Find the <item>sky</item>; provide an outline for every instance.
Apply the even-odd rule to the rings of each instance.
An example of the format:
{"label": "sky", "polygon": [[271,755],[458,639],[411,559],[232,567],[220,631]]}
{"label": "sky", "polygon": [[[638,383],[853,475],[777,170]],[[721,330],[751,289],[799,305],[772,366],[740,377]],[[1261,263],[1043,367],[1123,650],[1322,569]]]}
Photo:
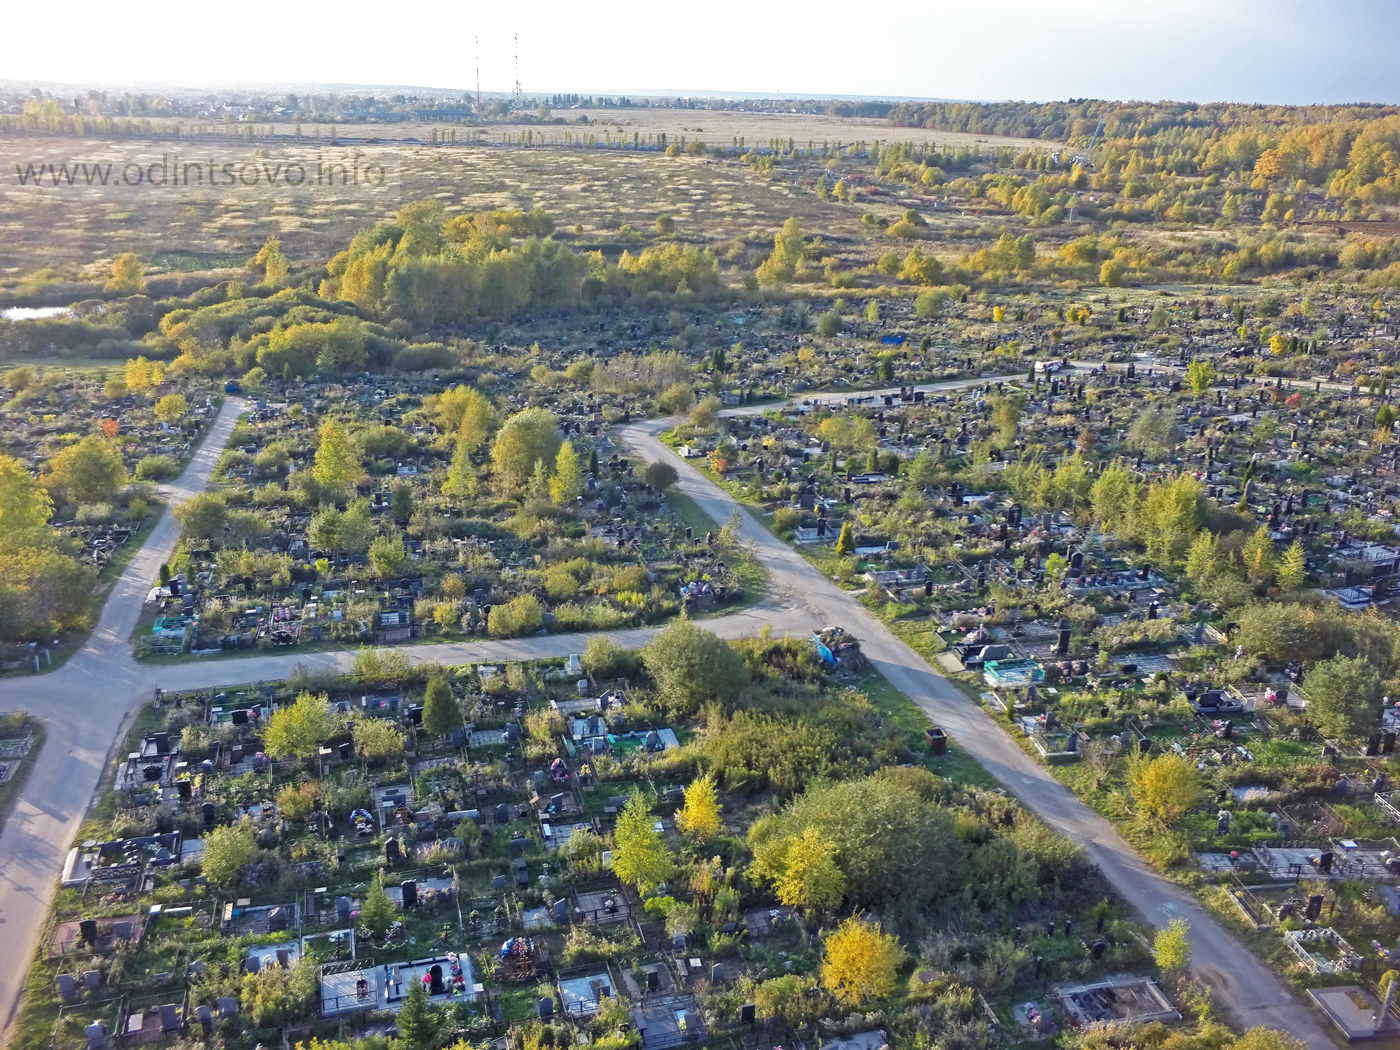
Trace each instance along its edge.
{"label": "sky", "polygon": [[424,0],[388,5],[351,1],[227,8],[211,4],[175,4],[136,11],[98,0],[67,0],[60,11],[40,4],[9,4],[0,41],[0,79],[56,83],[192,87],[270,84],[397,84],[461,90],[475,86],[474,38],[480,38],[481,89],[508,92],[515,81],[513,35],[519,33],[519,75],[525,93],[845,96],[1049,100],[1072,98],[1290,103],[1400,102],[1400,0],[924,0],[858,4],[826,1],[710,0],[706,3],[606,0],[479,5],[455,0]]}

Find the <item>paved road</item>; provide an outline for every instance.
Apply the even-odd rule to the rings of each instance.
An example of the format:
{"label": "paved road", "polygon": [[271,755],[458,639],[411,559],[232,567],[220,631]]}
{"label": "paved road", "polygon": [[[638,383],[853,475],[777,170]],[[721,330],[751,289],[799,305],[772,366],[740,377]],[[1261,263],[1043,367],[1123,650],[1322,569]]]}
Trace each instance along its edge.
{"label": "paved road", "polygon": [[[282,679],[299,663],[311,669],[349,670],[353,652],[293,654],[159,666],[137,664],[127,643],[147,590],[174,546],[178,532],[167,513],[116,584],[89,642],[58,671],[40,677],[0,681],[0,711],[23,707],[46,720],[49,736],[0,840],[0,938],[11,960],[30,959],[45,920],[65,855],[95,793],[122,722],[158,687],[178,690]],[[1082,843],[1113,885],[1149,921],[1159,926],[1179,915],[1191,921],[1195,969],[1244,1025],[1264,1024],[1293,1032],[1317,1050],[1333,1045],[1305,1007],[1292,998],[1280,982],[1180,889],[1151,872],[1111,827],[1024,755],[994,722],[861,607],[745,512],[742,537],[753,542],[770,576],[764,600],[747,610],[704,622],[723,637],[747,636],[768,623],[775,631],[799,634],[835,622],[855,630],[872,662],[1008,788],[1048,822]],[[449,663],[534,659],[582,651],[585,634],[498,641],[421,645],[408,650],[411,660]],[[727,494],[660,444],[655,436],[670,424],[651,420],[626,429],[623,442],[649,459],[666,458],[677,465],[680,489],[716,521],[725,521],[735,504]],[[205,486],[242,406],[230,401],[185,473],[165,490],[172,502],[187,498]],[[19,1000],[25,967],[0,967],[0,1016],[12,1019]],[[624,645],[641,646],[657,631],[653,628],[606,633]],[[984,380],[964,380],[919,388],[935,392],[976,385]],[[752,414],[767,406],[750,406],[733,414]]]}

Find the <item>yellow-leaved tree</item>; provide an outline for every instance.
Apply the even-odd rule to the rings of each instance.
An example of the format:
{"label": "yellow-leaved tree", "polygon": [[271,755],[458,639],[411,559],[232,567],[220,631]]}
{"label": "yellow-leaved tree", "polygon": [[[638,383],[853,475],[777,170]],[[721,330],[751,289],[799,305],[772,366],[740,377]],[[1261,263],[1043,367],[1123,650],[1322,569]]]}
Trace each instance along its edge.
{"label": "yellow-leaved tree", "polygon": [[677,826],[681,831],[698,839],[705,839],[718,834],[720,827],[720,811],[716,784],[712,775],[708,774],[695,780],[686,788],[684,803],[676,818]]}
{"label": "yellow-leaved tree", "polygon": [[836,862],[836,848],[817,828],[808,827],[799,835],[792,838],[788,843],[784,860],[786,870],[776,879],[775,887],[778,898],[783,904],[794,907],[801,907],[810,912],[838,906],[844,898],[846,879]]}
{"label": "yellow-leaved tree", "polygon": [[1130,763],[1127,780],[1140,818],[1159,821],[1171,826],[1190,808],[1199,802],[1203,789],[1200,775],[1189,759],[1173,754],[1164,754],[1150,759],[1140,755]]}
{"label": "yellow-leaved tree", "polygon": [[822,972],[822,983],[843,1007],[855,1008],[887,996],[894,990],[904,953],[896,936],[882,933],[878,926],[852,916],[826,938]]}

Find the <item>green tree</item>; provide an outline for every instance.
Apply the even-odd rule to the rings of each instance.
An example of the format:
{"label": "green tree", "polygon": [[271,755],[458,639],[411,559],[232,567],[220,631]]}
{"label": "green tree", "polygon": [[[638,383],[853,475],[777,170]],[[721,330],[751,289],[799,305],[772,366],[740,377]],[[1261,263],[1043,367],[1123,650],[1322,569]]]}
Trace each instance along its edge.
{"label": "green tree", "polygon": [[686,717],[713,701],[732,701],[736,692],[748,681],[743,659],[729,644],[714,634],[688,621],[679,621],[668,626],[642,650],[643,661],[657,688],[658,694],[679,717]]}
{"label": "green tree", "polygon": [[1208,583],[1220,570],[1219,542],[1214,533],[1207,529],[1203,529],[1198,533],[1188,553],[1186,563],[1186,572],[1189,578],[1200,586]]}
{"label": "green tree", "polygon": [[634,791],[617,819],[614,834],[613,870],[620,880],[637,885],[639,892],[645,895],[669,878],[673,869],[673,862],[665,841],[655,829],[655,821],[649,804],[639,791]]}
{"label": "green tree", "polygon": [[840,315],[830,310],[822,313],[817,322],[816,329],[818,335],[828,339],[837,335],[842,329],[842,323]]}
{"label": "green tree", "polygon": [[320,746],[336,732],[337,720],[331,713],[326,694],[314,694],[303,690],[292,705],[284,705],[272,713],[264,733],[263,746],[266,753],[277,759],[294,758],[305,760],[316,757]]}
{"label": "green tree", "polygon": [[359,919],[360,926],[368,932],[372,940],[378,941],[383,939],[395,920],[395,907],[384,888],[381,874],[376,874],[374,880],[361,905]]}
{"label": "green tree", "polygon": [[1306,580],[1306,552],[1301,540],[1295,540],[1286,550],[1278,564],[1276,579],[1280,587],[1286,590],[1291,590],[1301,587]]}
{"label": "green tree", "polygon": [[237,824],[217,826],[205,836],[201,871],[213,883],[223,885],[231,883],[241,868],[250,863],[256,851],[255,831],[252,824],[246,817]]}
{"label": "green tree", "polygon": [[760,284],[769,285],[791,281],[805,259],[806,251],[805,237],[795,217],[790,217],[775,237],[773,253],[759,266],[756,273]]}
{"label": "green tree", "polygon": [[351,554],[362,554],[368,551],[375,536],[376,526],[371,514],[368,500],[360,499],[352,502],[339,517],[337,527],[337,538],[339,549]]}
{"label": "green tree", "polygon": [[403,1005],[394,1020],[399,1032],[399,1040],[407,1050],[429,1050],[439,1043],[439,1010],[431,1005],[427,987],[422,980],[415,980],[411,984]]}
{"label": "green tree", "polygon": [[815,995],[815,981],[811,978],[792,973],[761,982],[754,988],[754,998],[759,1018],[764,1021],[779,1020],[794,1028],[813,1019],[819,1009]]}
{"label": "green tree", "polygon": [[855,544],[853,531],[850,521],[845,521],[842,525],[835,547],[835,553],[839,556],[849,556],[855,553]]}
{"label": "green tree", "polygon": [[390,761],[400,759],[404,754],[404,736],[392,720],[380,718],[359,718],[353,723],[352,730],[353,743],[356,755],[366,761]]}
{"label": "green tree", "polygon": [[211,492],[204,492],[174,506],[172,513],[187,538],[197,540],[214,540],[222,538],[227,517],[227,508],[222,495]]}
{"label": "green tree", "polygon": [[24,547],[49,546],[54,540],[57,534],[48,524],[53,509],[52,500],[38,480],[18,461],[10,456],[0,455],[0,549],[15,549]]}
{"label": "green tree", "polygon": [[489,400],[477,390],[462,384],[448,390],[439,397],[437,404],[437,421],[443,432],[455,434],[459,445],[465,442],[468,453],[474,453],[489,441],[495,428],[495,412]]}
{"label": "green tree", "polygon": [[1125,539],[1129,538],[1141,495],[1141,488],[1132,469],[1120,460],[1116,460],[1101,470],[1092,488],[1090,497],[1094,517],[1105,530]]}
{"label": "green tree", "polygon": [[93,504],[109,501],[129,481],[120,451],[113,442],[97,436],[89,436],[55,454],[50,461],[49,485],[63,492],[71,499],[80,504]]}
{"label": "green tree", "polygon": [[1174,413],[1164,408],[1150,407],[1140,413],[1129,428],[1128,439],[1129,447],[1159,458],[1168,454],[1180,440],[1180,431]]}
{"label": "green tree", "polygon": [[555,472],[549,483],[550,501],[560,505],[571,503],[584,492],[584,480],[578,455],[571,441],[564,441],[560,446],[555,461]]}
{"label": "green tree", "polygon": [[667,213],[663,213],[658,215],[655,221],[655,226],[659,235],[669,237],[675,233],[676,225],[673,217]]}
{"label": "green tree", "polygon": [[1189,965],[1191,948],[1189,940],[1189,924],[1184,918],[1173,918],[1167,927],[1158,931],[1153,941],[1153,951],[1159,967],[1165,975],[1178,976],[1185,973]]}
{"label": "green tree", "polygon": [[466,442],[459,438],[456,443],[454,454],[449,466],[446,477],[442,485],[442,493],[460,499],[469,498],[475,494],[478,480],[476,471],[471,459],[471,451]]}
{"label": "green tree", "polygon": [[312,473],[317,482],[329,488],[344,488],[356,485],[364,476],[361,452],[341,424],[333,420],[327,420],[319,429],[317,450],[315,455]]}
{"label": "green tree", "polygon": [[664,460],[653,460],[647,464],[643,472],[643,478],[649,486],[658,492],[663,492],[678,482],[679,475],[675,467]]}
{"label": "green tree", "polygon": [[1268,527],[1262,524],[1249,538],[1242,547],[1240,553],[1247,572],[1251,580],[1262,583],[1268,582],[1274,575],[1275,562],[1273,541]]}
{"label": "green tree", "polygon": [[133,295],[143,290],[145,286],[143,265],[134,253],[127,252],[117,255],[112,261],[109,279],[106,284],[106,290],[121,295]]}
{"label": "green tree", "polygon": [[447,679],[442,675],[435,675],[428,680],[425,696],[423,715],[423,726],[426,731],[434,736],[445,737],[462,725],[461,713]]}
{"label": "green tree", "polygon": [[529,481],[539,462],[554,463],[563,442],[555,418],[550,412],[542,408],[529,408],[508,418],[496,437],[491,450],[492,459],[496,471],[506,485],[517,487],[523,486]]}
{"label": "green tree", "polygon": [[1347,739],[1360,737],[1374,728],[1378,722],[1382,687],[1381,678],[1371,661],[1362,656],[1351,658],[1339,654],[1316,664],[1306,675],[1303,686],[1308,702],[1307,717],[1324,736]]}
{"label": "green tree", "polygon": [[399,533],[395,532],[391,535],[381,535],[374,538],[369,547],[368,556],[371,567],[379,580],[384,581],[401,576],[409,564],[409,556],[402,537]]}
{"label": "green tree", "polygon": [[1214,382],[1216,377],[1215,371],[1210,363],[1196,358],[1188,366],[1186,373],[1187,381],[1194,395],[1198,398],[1204,394]]}
{"label": "green tree", "polygon": [[390,511],[395,520],[401,523],[407,522],[413,513],[414,507],[413,491],[408,484],[400,484],[395,487],[391,496]]}

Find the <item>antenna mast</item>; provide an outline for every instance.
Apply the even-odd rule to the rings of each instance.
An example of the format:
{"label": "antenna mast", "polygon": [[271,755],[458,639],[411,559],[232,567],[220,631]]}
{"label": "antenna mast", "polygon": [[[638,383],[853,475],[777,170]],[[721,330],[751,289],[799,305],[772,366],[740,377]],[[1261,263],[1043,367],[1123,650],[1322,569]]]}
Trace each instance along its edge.
{"label": "antenna mast", "polygon": [[523,106],[523,95],[519,73],[519,56],[518,33],[514,34],[515,54],[515,73],[514,100],[516,106],[519,107]]}
{"label": "antenna mast", "polygon": [[476,74],[476,115],[480,117],[483,111],[480,85],[479,64],[479,37],[474,37]]}

